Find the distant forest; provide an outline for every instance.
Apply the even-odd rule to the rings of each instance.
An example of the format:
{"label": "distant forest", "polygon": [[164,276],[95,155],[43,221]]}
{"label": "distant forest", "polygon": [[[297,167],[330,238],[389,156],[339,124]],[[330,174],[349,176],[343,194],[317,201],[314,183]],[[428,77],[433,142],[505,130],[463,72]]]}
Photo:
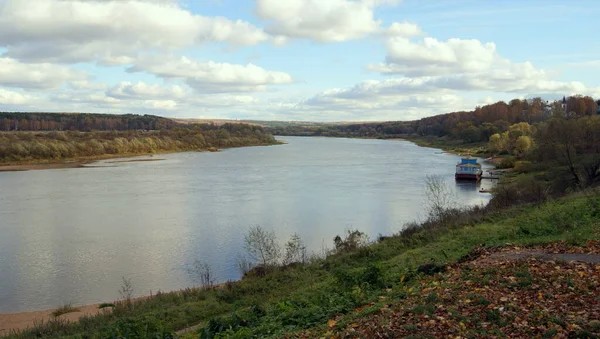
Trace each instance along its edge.
{"label": "distant forest", "polygon": [[[169,119],[152,116],[125,115],[121,116],[93,114],[31,114],[22,116],[18,115],[18,119],[3,119],[19,122],[18,131],[0,132],[0,164],[30,162],[53,162],[69,159],[90,158],[146,154],[168,152],[214,150],[221,148],[248,146],[271,145],[278,143],[262,126],[243,124],[226,124],[218,126],[213,124],[178,124]],[[21,130],[24,126],[36,128],[40,126],[51,126],[53,122],[56,130]],[[114,126],[113,130],[103,130],[109,126]],[[13,115],[0,112],[4,117]],[[100,126],[96,131],[95,126]]]}
{"label": "distant forest", "polygon": [[94,130],[99,131],[106,131],[115,130],[119,131],[132,130],[158,130],[171,129],[181,125],[170,119],[152,115],[125,114],[121,115],[109,114],[77,113],[26,113],[0,112],[0,131],[84,131],[86,132]]}
{"label": "distant forest", "polygon": [[492,135],[508,131],[510,126],[522,122],[533,124],[549,120],[553,117],[579,117],[597,115],[600,100],[596,101],[590,97],[585,96],[573,96],[554,102],[545,102],[540,97],[527,100],[514,99],[507,103],[503,102],[477,107],[472,111],[455,112],[425,118],[415,121],[397,121],[389,122],[344,124],[324,126],[317,126],[301,125],[268,127],[268,131],[275,135],[323,136],[342,137],[391,138],[413,135],[418,136],[445,137],[466,142],[487,142]]}

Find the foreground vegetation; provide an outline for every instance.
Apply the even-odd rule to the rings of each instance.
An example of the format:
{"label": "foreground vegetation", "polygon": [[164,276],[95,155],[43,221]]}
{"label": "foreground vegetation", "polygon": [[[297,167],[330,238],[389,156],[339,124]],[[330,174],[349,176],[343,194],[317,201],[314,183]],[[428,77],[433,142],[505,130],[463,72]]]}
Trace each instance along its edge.
{"label": "foreground vegetation", "polygon": [[[281,267],[283,256],[265,256],[264,264],[248,273],[241,281],[227,283],[223,286],[204,289],[192,289],[171,293],[160,293],[152,298],[136,301],[127,298],[115,304],[114,309],[93,317],[83,317],[79,323],[68,324],[58,318],[46,324],[41,324],[34,329],[8,336],[12,338],[46,337],[51,338],[170,338],[176,330],[199,324],[199,329],[185,335],[190,338],[237,337],[278,337],[295,333],[301,336],[308,328],[312,331],[329,331],[328,320],[344,317],[357,317],[356,310],[367,304],[361,317],[373,312],[373,305],[383,307],[380,296],[388,298],[386,302],[400,301],[407,297],[407,289],[419,287],[427,281],[426,275],[440,271],[444,265],[453,263],[481,246],[488,248],[510,244],[522,246],[530,246],[561,241],[575,245],[584,245],[598,236],[600,212],[600,196],[595,191],[585,191],[563,198],[538,204],[499,209],[477,207],[466,209],[431,208],[429,220],[421,224],[412,224],[399,234],[381,238],[367,246],[361,232],[352,232],[335,240],[334,249],[325,257],[313,256],[302,265],[300,257]],[[270,239],[267,231],[261,235],[248,238],[250,247],[257,244],[256,239]]]}
{"label": "foreground vegetation", "polygon": [[97,157],[134,155],[186,151],[192,151],[215,150],[221,148],[277,144],[276,140],[259,126],[238,124],[226,124],[222,126],[206,125],[196,125],[183,128],[167,129],[156,131],[130,130],[122,131],[95,131],[91,132],[69,131],[35,132],[0,132],[0,163],[47,162],[52,162],[82,158],[91,159]]}

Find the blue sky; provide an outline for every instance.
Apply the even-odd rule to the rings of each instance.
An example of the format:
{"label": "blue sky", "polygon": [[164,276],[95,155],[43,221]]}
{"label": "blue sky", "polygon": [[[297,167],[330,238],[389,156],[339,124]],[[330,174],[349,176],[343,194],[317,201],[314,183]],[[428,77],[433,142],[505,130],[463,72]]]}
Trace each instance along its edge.
{"label": "blue sky", "polygon": [[170,117],[339,121],[405,120],[464,109],[495,101],[540,96],[549,100],[567,95],[578,94],[600,97],[600,46],[595,42],[596,20],[600,2],[590,0],[573,1],[379,0],[57,0],[0,0],[0,111],[49,111],[159,114]]}

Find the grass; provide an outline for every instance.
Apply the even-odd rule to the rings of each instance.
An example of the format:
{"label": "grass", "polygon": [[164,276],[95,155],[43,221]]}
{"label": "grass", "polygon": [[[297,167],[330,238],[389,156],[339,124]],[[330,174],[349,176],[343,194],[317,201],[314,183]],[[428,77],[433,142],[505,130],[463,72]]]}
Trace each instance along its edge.
{"label": "grass", "polygon": [[[328,331],[327,321],[338,316],[351,317],[356,308],[362,310],[364,315],[376,311],[368,307],[382,302],[381,297],[402,300],[414,297],[414,291],[404,288],[429,277],[418,268],[425,263],[434,268],[455,262],[479,246],[494,247],[509,244],[528,246],[562,241],[580,245],[597,237],[600,197],[596,195],[575,195],[537,205],[523,206],[485,213],[479,211],[472,216],[463,216],[456,222],[434,225],[389,237],[368,247],[315,260],[308,264],[275,270],[263,277],[253,276],[212,289],[188,289],[172,293],[160,293],[151,298],[133,301],[131,305],[115,304],[114,311],[83,317],[79,323],[54,325],[44,335],[49,338],[102,338],[128,335],[143,338],[170,338],[171,333],[200,323],[204,324],[199,330],[186,334],[182,338],[239,337],[280,337],[287,333],[296,333],[310,329]],[[433,312],[431,306],[439,301],[440,295],[427,293],[414,311],[425,314]],[[534,279],[526,272],[515,272],[514,288],[531,288]],[[476,277],[482,284],[492,279],[492,272],[486,272]],[[18,334],[12,334],[8,338],[30,338],[34,333],[26,331]],[[484,307],[489,302],[482,296],[474,296],[477,305]],[[499,322],[495,313],[482,313],[480,317]],[[432,274],[445,274],[435,269]],[[346,321],[349,325],[353,320],[349,317]]]}
{"label": "grass", "polygon": [[64,314],[76,312],[80,312],[80,308],[72,306],[72,304],[68,303],[70,304],[66,304],[56,309],[52,312],[52,314],[54,317],[58,317]]}
{"label": "grass", "polygon": [[487,142],[480,142],[466,143],[461,140],[455,140],[441,137],[425,136],[421,137],[412,135],[406,137],[406,140],[413,142],[419,146],[442,149],[447,152],[457,154],[470,154],[474,156],[483,157],[489,156],[487,149]]}

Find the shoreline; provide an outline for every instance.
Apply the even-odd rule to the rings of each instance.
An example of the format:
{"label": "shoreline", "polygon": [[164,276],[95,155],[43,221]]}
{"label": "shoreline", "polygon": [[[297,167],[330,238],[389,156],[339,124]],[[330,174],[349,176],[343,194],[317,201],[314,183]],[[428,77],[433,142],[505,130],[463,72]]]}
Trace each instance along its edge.
{"label": "shoreline", "polygon": [[97,303],[95,304],[76,306],[72,306],[78,309],[78,311],[66,313],[55,318],[52,314],[56,309],[8,313],[0,313],[0,336],[7,335],[14,331],[20,331],[35,327],[36,324],[46,323],[54,318],[58,319],[66,320],[70,322],[78,321],[80,317],[101,314],[99,313],[110,311],[105,308],[102,309],[98,308],[102,303]]}
{"label": "shoreline", "polygon": [[[94,168],[97,166],[86,166],[100,161],[114,159],[134,158],[143,157],[152,157],[156,155],[176,153],[187,152],[191,151],[177,151],[175,152],[165,152],[141,154],[132,154],[106,155],[94,157],[59,160],[55,161],[22,163],[17,162],[0,164],[0,172],[10,172],[36,170],[57,169],[80,168]],[[165,159],[133,159],[129,160],[117,160],[109,162],[110,163],[137,162],[154,161],[160,161]]]}
{"label": "shoreline", "polygon": [[[57,169],[80,168],[94,168],[98,166],[85,166],[103,160],[128,158],[149,157],[159,155],[190,152],[219,152],[225,149],[247,147],[262,147],[287,144],[284,142],[278,142],[274,144],[256,145],[217,148],[213,147],[209,147],[208,149],[196,150],[163,151],[154,153],[130,154],[107,154],[98,156],[67,159],[52,161],[40,161],[24,162],[0,163],[0,172],[10,172],[36,170]],[[139,162],[154,161],[160,161],[166,159],[131,159],[133,160],[116,161],[108,162],[111,163]]]}
{"label": "shoreline", "polygon": [[[18,312],[6,313],[0,313],[0,336],[11,334],[13,332],[26,330],[34,327],[38,324],[46,323],[51,320],[55,319],[64,320],[71,322],[77,322],[82,316],[95,316],[104,313],[110,313],[114,307],[109,307],[99,308],[104,302],[99,303],[80,305],[72,305],[77,311],[62,314],[57,317],[51,314],[59,307],[51,309]],[[130,298],[132,304],[156,297],[159,294],[152,294]],[[228,283],[218,283],[208,287],[191,287],[192,290],[211,289],[216,289],[221,288]],[[159,292],[163,294],[180,293],[186,289],[180,289],[166,292]],[[109,303],[116,304],[123,300],[118,300],[104,303]]]}

